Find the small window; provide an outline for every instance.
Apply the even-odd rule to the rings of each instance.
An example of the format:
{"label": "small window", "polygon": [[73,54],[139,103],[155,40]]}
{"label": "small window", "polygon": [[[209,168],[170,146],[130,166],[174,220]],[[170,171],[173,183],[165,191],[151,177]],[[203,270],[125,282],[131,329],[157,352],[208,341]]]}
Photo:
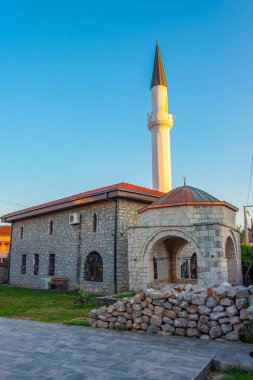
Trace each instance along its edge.
{"label": "small window", "polygon": [[182,262],[181,267],[181,278],[189,278],[189,261],[190,260],[186,259]]}
{"label": "small window", "polygon": [[26,274],[26,263],[27,259],[26,254],[22,254],[21,269],[21,274]]}
{"label": "small window", "polygon": [[96,232],[97,230],[97,215],[98,214],[94,213],[92,219],[92,232]]}
{"label": "small window", "polygon": [[102,282],[103,280],[103,264],[102,259],[99,253],[95,252],[91,252],[86,258],[85,262],[84,273],[84,280],[89,281]]}
{"label": "small window", "polygon": [[181,265],[181,278],[196,279],[197,279],[197,254],[195,253],[189,258],[191,259],[184,259]]}
{"label": "small window", "polygon": [[158,278],[158,274],[157,263],[157,259],[154,255],[153,260],[153,268],[154,276],[154,280],[157,280]]}
{"label": "small window", "polygon": [[191,258],[190,261],[190,269],[191,279],[197,279],[197,257],[196,253],[194,253]]}
{"label": "small window", "polygon": [[21,226],[20,229],[20,239],[23,239],[24,235],[24,226]]}
{"label": "small window", "polygon": [[7,261],[7,258],[3,258],[2,261],[3,263],[7,263],[8,259]]}
{"label": "small window", "polygon": [[55,254],[50,254],[49,257],[49,268],[48,272],[49,276],[54,276],[55,272]]}
{"label": "small window", "polygon": [[33,271],[34,275],[38,275],[39,271],[39,254],[35,254],[34,257],[34,269]]}
{"label": "small window", "polygon": [[53,229],[54,225],[53,227],[53,222],[51,219],[49,222],[48,231],[49,235],[52,235],[53,233]]}

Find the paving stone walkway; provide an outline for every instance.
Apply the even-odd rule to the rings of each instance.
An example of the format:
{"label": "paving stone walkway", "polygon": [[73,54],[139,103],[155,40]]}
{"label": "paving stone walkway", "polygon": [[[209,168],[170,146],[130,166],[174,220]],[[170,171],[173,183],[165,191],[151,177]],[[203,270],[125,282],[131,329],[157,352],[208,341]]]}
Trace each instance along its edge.
{"label": "paving stone walkway", "polygon": [[0,318],[0,380],[28,380],[32,379],[69,380],[93,379],[114,380],[142,379],[153,380],[192,380],[215,355],[217,360],[230,364],[240,364],[253,367],[253,358],[248,354],[253,351],[253,345],[239,343],[205,342],[196,339],[177,337],[163,337],[137,334],[132,332],[122,332],[70,326],[4,318]]}

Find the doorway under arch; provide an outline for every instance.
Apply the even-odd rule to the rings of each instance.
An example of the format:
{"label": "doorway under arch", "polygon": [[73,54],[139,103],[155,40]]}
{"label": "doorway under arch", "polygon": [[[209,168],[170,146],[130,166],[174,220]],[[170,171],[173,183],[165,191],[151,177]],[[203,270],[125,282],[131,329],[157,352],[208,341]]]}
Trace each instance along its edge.
{"label": "doorway under arch", "polygon": [[228,236],[225,246],[225,257],[227,261],[227,266],[228,282],[232,284],[236,284],[237,282],[237,273],[238,271],[237,266],[236,253],[234,244],[232,239],[231,236]]}
{"label": "doorway under arch", "polygon": [[196,246],[180,236],[168,236],[156,241],[150,251],[148,260],[149,262],[149,266],[148,270],[150,283],[174,283],[178,282],[185,283],[191,282],[192,283],[196,283],[198,279]]}

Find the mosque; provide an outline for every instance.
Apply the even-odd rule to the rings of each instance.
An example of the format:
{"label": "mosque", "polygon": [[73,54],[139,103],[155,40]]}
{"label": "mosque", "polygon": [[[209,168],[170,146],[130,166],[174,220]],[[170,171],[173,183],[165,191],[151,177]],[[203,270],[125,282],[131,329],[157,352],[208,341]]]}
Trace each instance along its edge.
{"label": "mosque", "polygon": [[152,139],[152,163],[153,189],[129,184],[124,182],[93,190],[7,214],[1,217],[3,222],[12,224],[9,276],[9,283],[23,287],[42,288],[57,276],[64,276],[68,281],[68,290],[84,287],[89,291],[103,293],[121,292],[129,289],[140,290],[156,284],[181,283],[198,283],[209,286],[214,286],[226,281],[236,285],[242,283],[241,264],[240,238],[236,223],[236,213],[238,209],[229,203],[222,201],[203,191],[187,185],[172,189],[170,149],[170,131],[173,126],[174,117],[168,110],[167,84],[159,48],[157,43],[151,85],[151,112],[148,116],[148,126]]}

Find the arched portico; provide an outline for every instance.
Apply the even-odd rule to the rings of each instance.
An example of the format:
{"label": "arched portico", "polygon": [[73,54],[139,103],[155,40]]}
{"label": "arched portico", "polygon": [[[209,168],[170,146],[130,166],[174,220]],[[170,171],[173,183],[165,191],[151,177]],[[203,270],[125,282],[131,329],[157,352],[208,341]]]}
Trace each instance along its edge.
{"label": "arched portico", "polygon": [[144,246],[142,253],[143,265],[143,275],[147,284],[158,283],[173,283],[178,282],[185,283],[189,282],[196,283],[201,276],[197,268],[202,259],[201,251],[197,242],[191,235],[181,230],[171,229],[166,229],[155,234],[150,238],[148,240]]}

